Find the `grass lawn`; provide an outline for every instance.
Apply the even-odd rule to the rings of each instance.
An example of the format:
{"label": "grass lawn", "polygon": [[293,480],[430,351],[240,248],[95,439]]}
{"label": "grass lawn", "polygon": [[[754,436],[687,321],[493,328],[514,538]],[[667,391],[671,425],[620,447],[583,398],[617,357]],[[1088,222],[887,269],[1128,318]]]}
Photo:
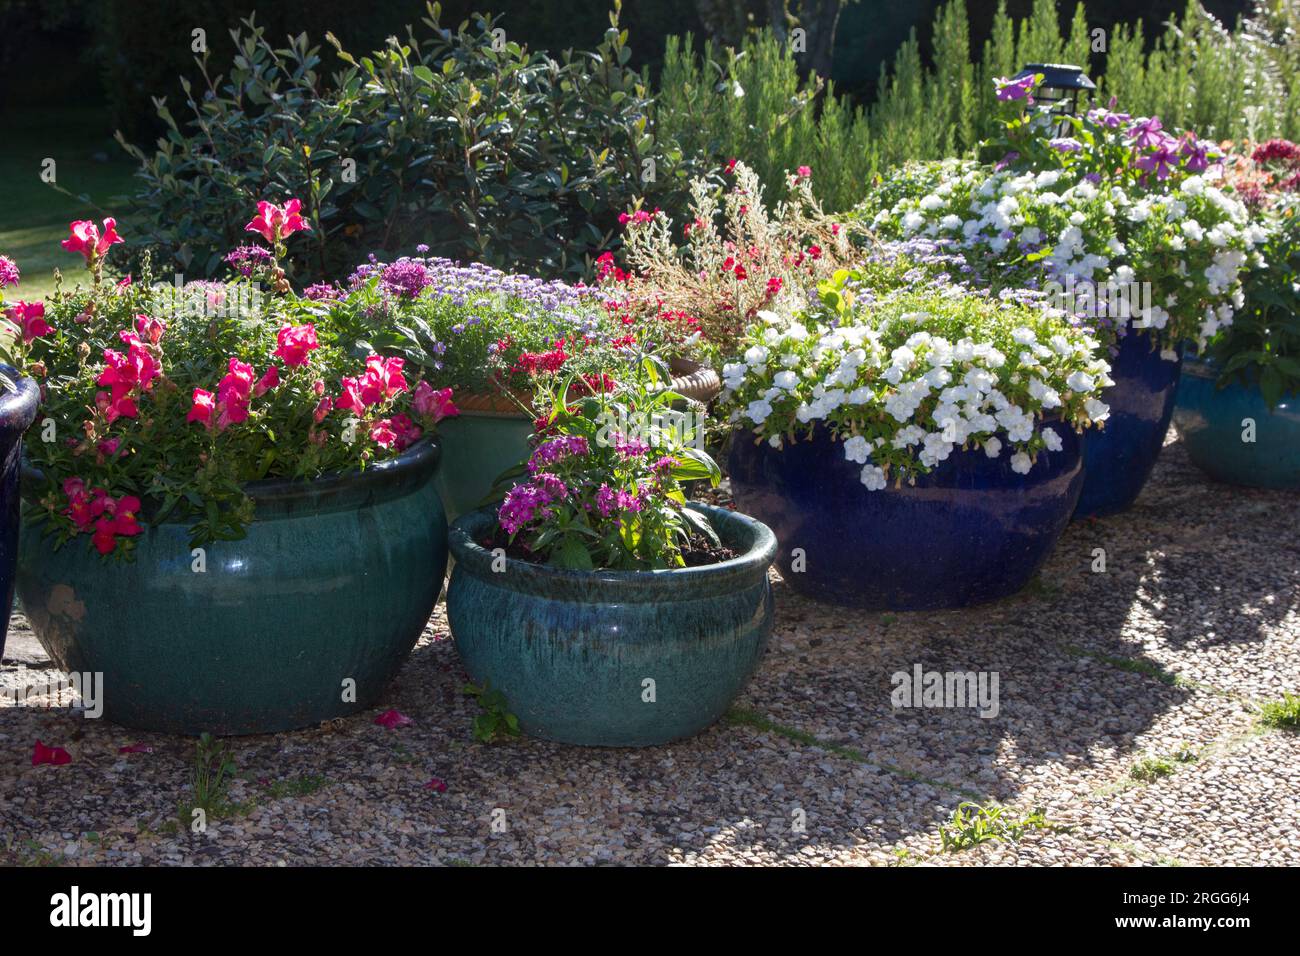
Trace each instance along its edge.
{"label": "grass lawn", "polygon": [[[120,148],[105,125],[102,110],[89,108],[72,110],[36,111],[14,115],[5,124],[5,146],[0,156],[0,253],[16,260],[23,276],[19,288],[9,290],[9,299],[35,300],[53,291],[55,268],[63,269],[70,277],[80,272],[81,258],[62,249],[59,242],[68,236],[68,222],[77,219],[98,219],[117,213],[120,231],[129,239],[130,227],[124,197],[134,192],[134,163]],[[88,202],[66,196],[41,179],[42,163],[48,158],[55,159],[55,183],[75,196],[87,196]]]}

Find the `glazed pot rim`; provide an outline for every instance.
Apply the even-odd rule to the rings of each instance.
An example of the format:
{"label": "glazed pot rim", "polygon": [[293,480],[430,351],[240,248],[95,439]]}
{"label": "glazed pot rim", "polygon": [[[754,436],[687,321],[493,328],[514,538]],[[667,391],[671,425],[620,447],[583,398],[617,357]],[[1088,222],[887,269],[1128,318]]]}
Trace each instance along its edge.
{"label": "glazed pot rim", "polygon": [[457,568],[505,589],[553,597],[575,589],[598,592],[601,602],[672,600],[717,593],[730,587],[744,586],[758,577],[764,578],[777,552],[777,537],[767,525],[745,514],[690,501],[686,506],[706,516],[725,545],[744,545],[739,556],[704,566],[650,570],[570,570],[506,557],[506,572],[493,572],[492,565],[497,558],[477,541],[496,524],[495,506],[486,506],[460,516],[449,529],[449,546]]}
{"label": "glazed pot rim", "polygon": [[[295,511],[299,505],[310,503],[314,510],[330,510],[382,500],[393,494],[418,484],[425,475],[435,470],[441,458],[441,444],[436,435],[425,435],[396,457],[372,464],[365,468],[330,472],[313,479],[272,478],[244,482],[241,486],[256,507],[255,523],[275,516],[276,511]],[[46,483],[45,474],[24,457],[22,464],[22,483],[25,494]],[[180,518],[169,517],[160,524],[182,523]],[[145,502],[145,517],[149,515],[149,503]]]}
{"label": "glazed pot rim", "polygon": [[0,387],[0,427],[20,435],[27,430],[35,419],[40,403],[40,387],[32,377],[23,375],[15,368],[6,364],[0,364],[0,371],[13,382],[15,387],[12,391]]}

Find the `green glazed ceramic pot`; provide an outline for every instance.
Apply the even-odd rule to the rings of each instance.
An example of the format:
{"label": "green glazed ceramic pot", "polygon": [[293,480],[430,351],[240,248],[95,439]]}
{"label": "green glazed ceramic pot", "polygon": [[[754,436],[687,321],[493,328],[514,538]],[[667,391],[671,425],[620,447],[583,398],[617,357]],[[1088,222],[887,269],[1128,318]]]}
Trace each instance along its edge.
{"label": "green glazed ceramic pot", "polygon": [[23,527],[16,584],[22,606],[41,644],[63,671],[102,673],[103,717],[132,728],[172,733],[255,734],[310,726],[372,707],[410,652],[426,624],[441,589],[447,558],[447,523],[433,481],[441,452],[436,440],[425,439],[396,458],[357,472],[335,474],[310,482],[276,480],[248,484],[257,512],[244,540],[210,543],[199,556],[191,551],[186,524],[170,522],[148,527],[137,537],[134,561],[102,559],[83,536],[55,550],[40,520]]}
{"label": "green glazed ceramic pot", "polygon": [[1300,395],[1286,394],[1273,410],[1269,408],[1260,389],[1234,382],[1221,389],[1217,385],[1220,367],[1204,361],[1185,361],[1173,419],[1193,463],[1215,480],[1239,486],[1300,491]]}
{"label": "green glazed ceramic pot", "polygon": [[481,543],[490,539],[495,523],[495,511],[486,508],[463,516],[451,527],[450,546],[455,562],[446,602],[450,626],[459,653],[473,681],[501,691],[524,732],[547,739],[581,745],[632,746],[656,745],[696,734],[716,721],[733,701],[755,669],[772,627],[773,603],[767,572],[776,552],[776,538],[766,526],[744,515],[692,504],[710,519],[722,540],[740,556],[711,566],[648,572],[570,571],[503,558],[497,560]]}
{"label": "green glazed ceramic pot", "polygon": [[520,463],[529,453],[528,439],[533,431],[533,421],[521,415],[503,411],[471,411],[462,409],[460,415],[439,422],[439,432],[444,451],[444,460],[436,478],[436,485],[450,521],[479,507],[499,475]]}

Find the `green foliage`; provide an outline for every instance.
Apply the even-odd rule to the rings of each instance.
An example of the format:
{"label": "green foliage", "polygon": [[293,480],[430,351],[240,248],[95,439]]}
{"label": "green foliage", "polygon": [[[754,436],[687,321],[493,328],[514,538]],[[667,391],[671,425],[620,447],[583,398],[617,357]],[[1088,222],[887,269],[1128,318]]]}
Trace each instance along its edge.
{"label": "green foliage", "polygon": [[774,182],[803,165],[811,166],[817,177],[817,195],[832,209],[848,208],[860,194],[865,172],[859,158],[865,155],[869,142],[864,112],[817,77],[803,79],[790,48],[766,30],[746,38],[740,49],[722,48],[709,41],[698,47],[691,34],[668,39],[654,112],[661,136],[678,144],[686,155],[703,155],[709,165],[720,165],[736,157],[744,161],[765,181]]}
{"label": "green foliage", "polygon": [[956,852],[993,841],[1004,840],[1016,843],[1031,829],[1041,829],[1060,831],[1065,829],[1049,822],[1041,809],[1036,809],[1027,815],[1019,816],[1010,808],[992,805],[985,806],[966,800],[957,807],[949,824],[940,824],[939,831],[943,852]]}
{"label": "green foliage", "polygon": [[518,736],[520,732],[517,717],[508,710],[506,698],[500,690],[492,688],[489,681],[485,681],[482,687],[469,683],[464,686],[463,692],[475,698],[483,712],[475,717],[472,724],[472,732],[475,739],[481,743],[489,744],[505,738]]}
{"label": "green foliage", "polygon": [[1287,395],[1300,395],[1300,202],[1282,211],[1260,252],[1263,260],[1244,276],[1245,308],[1209,344],[1205,355],[1219,370],[1219,387],[1238,381],[1249,387],[1258,387],[1271,410]]}
{"label": "green foliage", "polygon": [[1256,15],[1234,31],[1227,29],[1192,0],[1183,16],[1173,18],[1148,51],[1142,26],[1121,24],[1105,36],[1105,50],[1096,50],[1083,2],[1075,4],[1068,27],[1063,30],[1056,0],[1034,0],[1029,17],[1014,19],[1000,0],[989,37],[973,62],[966,0],[947,0],[936,11],[932,32],[933,66],[925,65],[915,31],[897,50],[891,64],[882,64],[877,101],[864,111],[817,79],[801,80],[795,56],[768,31],[746,38],[738,52],[705,44],[697,56],[690,37],[668,40],[657,110],[660,126],[689,152],[699,150],[716,164],[740,157],[768,181],[800,165],[811,165],[817,177],[816,194],[831,212],[850,208],[876,173],[910,160],[939,158],[967,153],[1000,129],[993,79],[1013,76],[1029,62],[1077,62],[1098,84],[1102,101],[1113,93],[1126,113],[1160,116],[1167,127],[1185,127],[1211,139],[1300,135],[1300,18],[1295,4],[1264,3]]}
{"label": "green foliage", "polygon": [[1300,694],[1293,694],[1287,691],[1280,700],[1267,702],[1260,706],[1260,723],[1266,727],[1293,731],[1300,731]]}
{"label": "green foliage", "polygon": [[330,275],[372,250],[398,250],[424,241],[436,255],[508,266],[526,263],[533,272],[585,274],[590,258],[614,240],[617,218],[635,195],[648,194],[652,202],[686,181],[690,169],[674,146],[657,141],[650,119],[649,91],[642,75],[628,67],[631,53],[615,7],[603,40],[593,51],[567,51],[555,58],[506,39],[492,17],[478,16],[453,30],[442,25],[439,6],[432,3],[424,26],[366,56],[353,55],[327,34],[344,68],[328,78],[321,73],[321,51],[302,33],[277,48],[250,17],[233,35],[238,51],[225,75],[207,54],[200,60],[201,88],[182,80],[188,117],[178,119],[161,100],[157,109],[168,130],[152,154],[127,146],[140,163],[139,221],[149,239],[190,272],[213,273],[222,255],[244,237],[245,212],[259,199],[301,198],[314,241],[296,249],[291,274],[299,281]]}
{"label": "green foliage", "polygon": [[[202,733],[196,744],[190,779],[192,799],[189,809],[201,809],[209,816],[219,815],[226,807],[228,786],[235,770],[235,763],[228,745],[215,739],[209,733]],[[191,814],[182,814],[183,823],[188,826]]]}

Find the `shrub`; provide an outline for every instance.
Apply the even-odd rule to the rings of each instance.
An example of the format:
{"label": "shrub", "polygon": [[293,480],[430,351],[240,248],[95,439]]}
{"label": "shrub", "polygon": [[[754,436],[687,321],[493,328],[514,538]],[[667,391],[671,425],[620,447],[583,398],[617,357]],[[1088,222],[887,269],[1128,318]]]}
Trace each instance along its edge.
{"label": "shrub", "polygon": [[690,207],[678,243],[671,217],[659,210],[637,209],[627,215],[623,255],[629,271],[616,268],[611,255],[601,263],[600,278],[620,309],[633,315],[675,317],[701,332],[713,358],[733,356],[737,339],[761,308],[802,308],[819,282],[847,262],[852,254],[847,230],[825,213],[813,194],[812,171],[806,166],[783,176],[786,196],[768,210],[764,188],[756,172],[740,161],[726,168],[733,180],[720,196],[710,180],[701,177],[692,183]]}
{"label": "shrub", "polygon": [[250,18],[235,36],[238,51],[227,78],[215,74],[207,56],[201,60],[202,90],[182,80],[189,119],[181,121],[160,101],[158,111],[168,130],[152,155],[128,146],[140,163],[145,186],[137,198],[147,239],[184,268],[211,275],[241,232],[237,212],[264,195],[301,195],[316,234],[292,258],[291,276],[303,282],[335,273],[371,250],[395,251],[424,241],[438,255],[555,275],[584,273],[592,255],[612,242],[618,214],[637,193],[668,194],[685,186],[690,169],[674,146],[655,139],[645,79],[627,66],[631,55],[615,9],[603,41],[594,51],[568,51],[557,59],[503,40],[495,19],[481,15],[453,30],[441,26],[439,5],[431,4],[424,39],[413,30],[368,56],[354,56],[330,39],[345,67],[328,79],[320,73],[321,55],[303,33],[276,49]]}

